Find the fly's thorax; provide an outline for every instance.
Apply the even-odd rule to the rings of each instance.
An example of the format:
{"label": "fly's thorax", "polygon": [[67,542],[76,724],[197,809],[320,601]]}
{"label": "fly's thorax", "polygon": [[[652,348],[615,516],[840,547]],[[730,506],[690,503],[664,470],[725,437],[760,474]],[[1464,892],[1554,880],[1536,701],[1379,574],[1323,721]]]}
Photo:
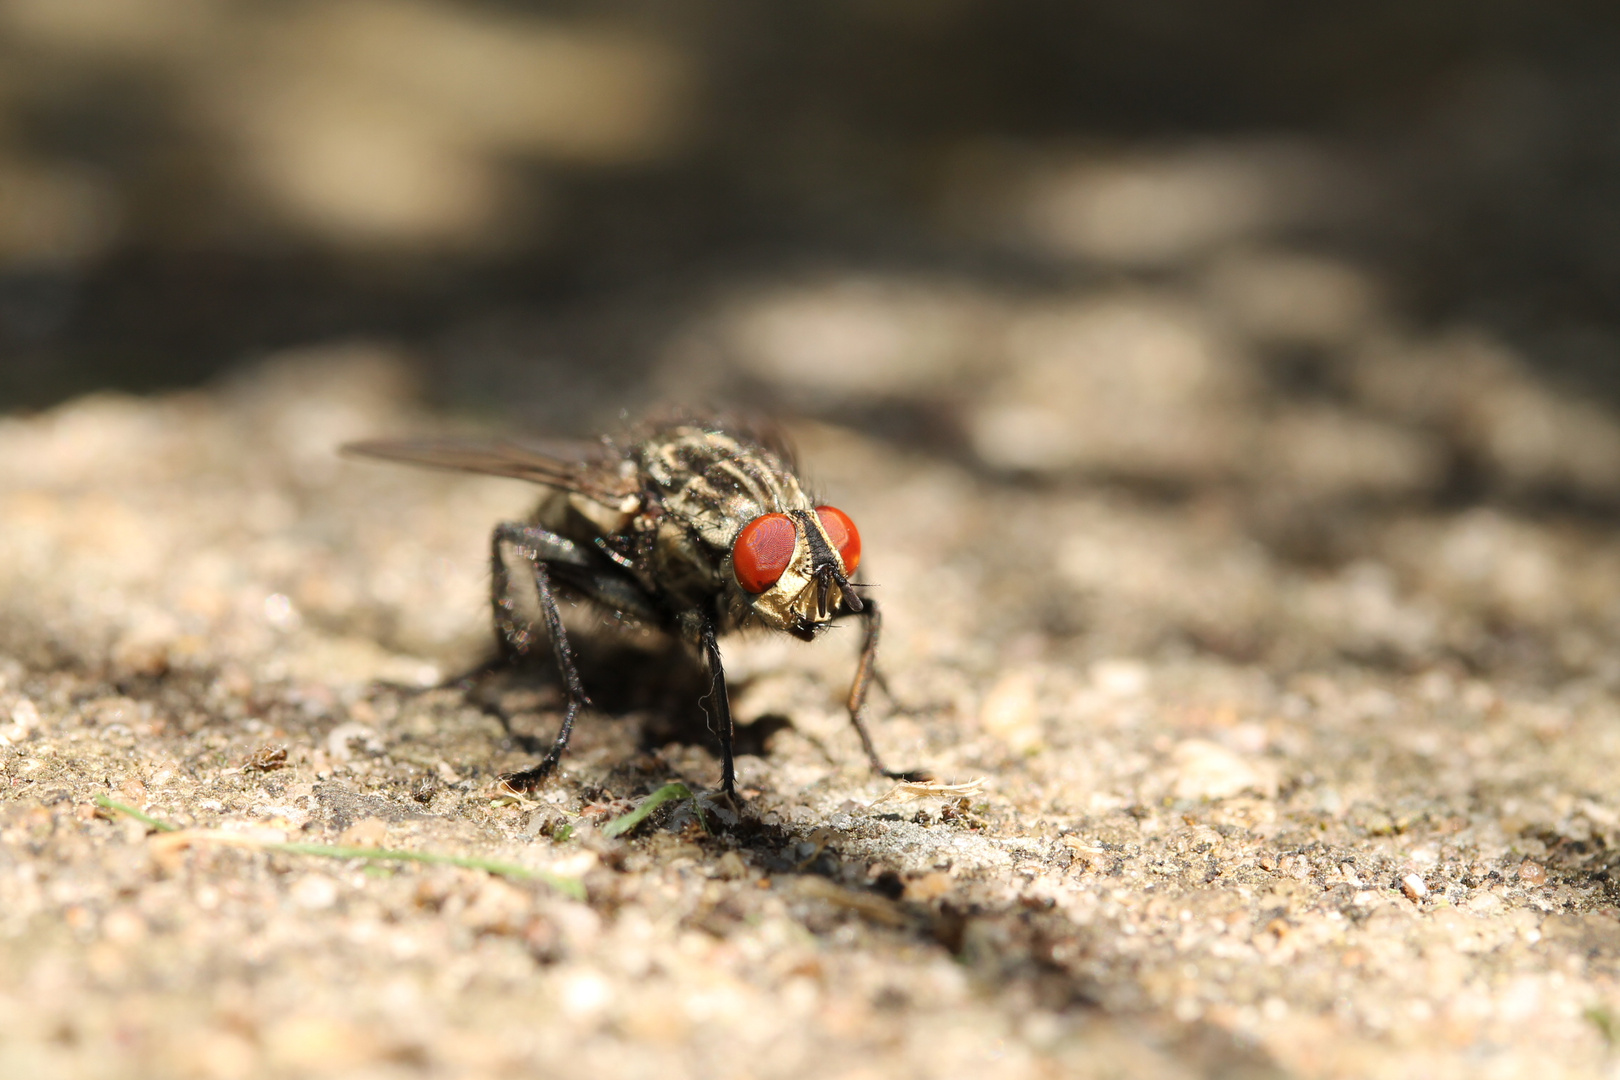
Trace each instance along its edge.
{"label": "fly's thorax", "polygon": [[761,514],[812,509],[812,502],[791,470],[774,453],[755,443],[730,434],[687,425],[663,431],[646,440],[637,450],[647,480],[656,492],[664,511],[718,553],[728,552],[739,530]]}
{"label": "fly's thorax", "polygon": [[[761,593],[748,597],[753,616],[768,627],[808,637],[839,613],[860,610],[861,603],[849,586],[847,570],[818,515],[812,512],[797,510],[786,515],[794,522],[796,535],[792,557],[776,582]],[[737,591],[741,592],[728,559],[726,571]]]}

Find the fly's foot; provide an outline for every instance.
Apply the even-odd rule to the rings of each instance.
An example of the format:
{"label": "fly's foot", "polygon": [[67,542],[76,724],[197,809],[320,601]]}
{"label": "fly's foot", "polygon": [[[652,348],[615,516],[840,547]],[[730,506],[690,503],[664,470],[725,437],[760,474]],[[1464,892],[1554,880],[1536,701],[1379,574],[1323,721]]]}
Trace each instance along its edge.
{"label": "fly's foot", "polygon": [[886,778],[902,782],[919,783],[933,783],[937,781],[937,777],[927,769],[917,770],[892,770],[884,768],[878,771]]}
{"label": "fly's foot", "polygon": [[529,769],[502,775],[499,779],[500,785],[514,793],[525,794],[537,790],[556,770],[558,759],[549,757]]}
{"label": "fly's foot", "polygon": [[695,802],[700,809],[711,814],[728,828],[736,826],[742,820],[744,802],[734,788],[729,790],[724,789],[712,794],[705,793],[696,797]]}

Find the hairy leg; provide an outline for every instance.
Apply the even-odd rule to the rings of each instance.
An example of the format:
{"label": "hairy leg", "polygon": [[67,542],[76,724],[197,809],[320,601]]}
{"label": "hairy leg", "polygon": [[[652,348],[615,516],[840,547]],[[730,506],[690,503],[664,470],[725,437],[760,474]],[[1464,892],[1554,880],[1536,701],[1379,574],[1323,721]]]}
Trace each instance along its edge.
{"label": "hairy leg", "polygon": [[552,645],[554,658],[564,683],[566,706],[562,725],[550,749],[535,766],[501,778],[508,786],[521,791],[532,790],[551,774],[567,746],[580,711],[591,704],[580,679],[566,635],[548,567],[553,564],[581,566],[589,560],[583,549],[572,541],[538,527],[516,523],[503,523],[494,530],[491,551],[493,616],[508,658],[527,654],[533,642],[535,627],[519,619],[505,552],[507,545],[519,552],[531,567],[539,600],[541,618]]}
{"label": "hairy leg", "polygon": [[705,619],[699,633],[699,642],[710,676],[709,699],[715,703],[716,717],[722,748],[722,790],[725,795],[737,802],[733,745],[734,732],[726,683],[717,638],[717,632],[713,619]]}

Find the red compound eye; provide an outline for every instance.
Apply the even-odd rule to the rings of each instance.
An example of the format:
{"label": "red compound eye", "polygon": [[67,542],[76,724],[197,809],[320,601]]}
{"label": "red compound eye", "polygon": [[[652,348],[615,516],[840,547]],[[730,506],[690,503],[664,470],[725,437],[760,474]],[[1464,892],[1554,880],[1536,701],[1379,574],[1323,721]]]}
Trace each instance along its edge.
{"label": "red compound eye", "polygon": [[826,533],[843,560],[846,576],[853,576],[858,566],[861,555],[861,542],[859,534],[852,520],[842,511],[830,506],[816,507],[816,512]]}
{"label": "red compound eye", "polygon": [[744,590],[752,594],[762,593],[776,583],[792,559],[797,541],[797,530],[791,519],[785,514],[771,513],[756,518],[743,528],[734,543],[733,560],[736,579]]}

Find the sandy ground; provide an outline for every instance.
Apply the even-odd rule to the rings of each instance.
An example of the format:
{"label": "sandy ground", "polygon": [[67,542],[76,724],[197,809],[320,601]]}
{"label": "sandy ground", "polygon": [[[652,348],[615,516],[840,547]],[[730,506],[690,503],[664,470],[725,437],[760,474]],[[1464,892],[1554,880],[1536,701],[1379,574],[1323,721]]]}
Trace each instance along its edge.
{"label": "sandy ground", "polygon": [[[1060,1076],[1540,1077],[1620,1075],[1620,923],[1614,898],[1620,767],[1620,89],[1603,5],[1418,5],[869,3],[549,5],[422,0],[130,3],[0,0],[0,411],[0,455],[0,1077],[820,1077],[871,1080]],[[573,614],[594,699],[561,774],[532,798],[503,797],[494,778],[530,762],[559,722],[557,686],[544,668],[445,686],[487,654],[487,531],[534,501],[524,485],[340,460],[343,440],[466,427],[580,433],[659,400],[734,396],[793,415],[809,477],[859,524],[886,627],[873,732],[889,761],[977,787],[967,796],[885,799],[840,711],[856,636],[727,641],[748,806],[736,824],[675,803],[623,837],[603,828],[670,780],[711,790],[719,770],[689,666],[657,640],[614,638],[589,611]],[[278,840],[502,861],[530,874],[269,849]],[[161,834],[97,798],[189,831]],[[82,395],[115,384],[152,396]]]}
{"label": "sandy ground", "polygon": [[[1616,1071],[1620,922],[1611,875],[1620,820],[1620,666],[1614,658],[1620,551],[1600,518],[1534,508],[1543,487],[1607,498],[1620,426],[1594,406],[1536,383],[1485,342],[1358,339],[1336,405],[1281,399],[1214,342],[1335,333],[1342,274],[1236,265],[1220,289],[1306,280],[1327,298],[1314,325],[1210,327],[1197,308],[1138,292],[1010,308],[923,286],[808,285],[706,327],[734,350],[677,348],[661,371],[696,384],[717,363],[790,378],[804,311],[859,338],[874,321],[925,351],[875,354],[813,387],[907,394],[955,362],[928,342],[1001,342],[953,405],[965,450],[929,453],[822,423],[796,429],[809,474],[859,523],[887,619],[883,658],[896,701],[877,700],[875,737],[890,761],[984,786],[976,796],[879,802],[892,785],[870,775],[837,704],[853,667],[854,639],[727,641],[748,806],[735,828],[678,807],[613,840],[600,827],[668,780],[712,788],[719,768],[684,667],[654,643],[587,634],[587,674],[604,710],[585,717],[562,773],[533,799],[502,798],[492,782],[555,730],[558,694],[544,671],[495,677],[471,693],[435,685],[484,655],[486,531],[532,501],[524,485],[338,460],[343,439],[440,427],[388,350],[358,344],[276,359],[214,388],[148,399],[91,397],[0,423],[0,1074],[69,1077],[432,1076],[887,1077],[1172,1076],[1608,1076]],[[185,828],[497,858],[583,881],[588,900],[473,869],[323,858],[163,837],[95,804],[100,794]],[[1456,460],[1472,461],[1494,499],[1447,501]],[[1135,349],[1136,367],[1076,361]]]}

